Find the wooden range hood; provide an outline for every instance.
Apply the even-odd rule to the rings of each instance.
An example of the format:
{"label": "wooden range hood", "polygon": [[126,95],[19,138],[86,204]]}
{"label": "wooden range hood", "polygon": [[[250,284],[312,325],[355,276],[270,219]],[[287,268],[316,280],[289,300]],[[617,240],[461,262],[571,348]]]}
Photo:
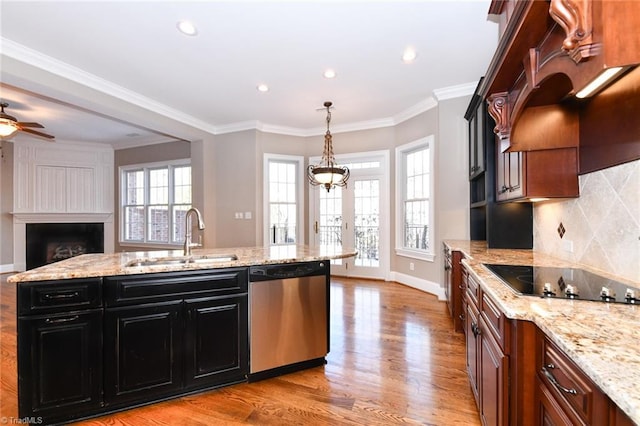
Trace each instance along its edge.
{"label": "wooden range hood", "polygon": [[[520,0],[493,0],[488,14],[498,15],[501,21],[501,40],[480,88],[480,95],[488,101],[489,111],[496,122],[495,132],[499,139],[501,151],[528,151],[574,147],[579,149],[580,174],[640,158],[640,120],[635,119],[640,108],[640,71],[633,68],[640,60],[640,1],[632,0],[609,1],[605,0],[554,0],[542,1]],[[575,99],[575,93],[584,87],[604,70],[616,66],[623,66],[631,69],[622,78],[592,98],[581,100]]]}

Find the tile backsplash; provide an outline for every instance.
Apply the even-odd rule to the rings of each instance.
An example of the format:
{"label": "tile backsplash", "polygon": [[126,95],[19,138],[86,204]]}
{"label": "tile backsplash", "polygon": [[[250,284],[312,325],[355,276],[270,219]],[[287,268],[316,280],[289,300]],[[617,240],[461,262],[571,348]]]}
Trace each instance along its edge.
{"label": "tile backsplash", "polygon": [[[580,197],[576,199],[543,202],[534,205],[534,249],[548,254],[603,270],[640,283],[640,160],[579,176]],[[558,230],[560,225],[566,230],[561,238]]]}

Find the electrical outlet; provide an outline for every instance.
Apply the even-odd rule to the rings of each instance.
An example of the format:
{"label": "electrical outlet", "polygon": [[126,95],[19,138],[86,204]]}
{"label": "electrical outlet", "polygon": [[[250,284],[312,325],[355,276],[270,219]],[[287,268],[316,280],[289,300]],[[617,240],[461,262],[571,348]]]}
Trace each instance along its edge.
{"label": "electrical outlet", "polygon": [[409,264],[409,268],[412,272],[413,270],[414,272],[415,266],[413,262],[410,262]]}
{"label": "electrical outlet", "polygon": [[241,212],[235,212],[235,219],[242,219],[243,217],[243,213]]}
{"label": "electrical outlet", "polygon": [[244,213],[244,219],[252,219],[252,212],[249,211]]}
{"label": "electrical outlet", "polygon": [[567,252],[573,253],[574,250],[573,245],[573,241],[569,240],[563,240],[562,242],[563,250]]}

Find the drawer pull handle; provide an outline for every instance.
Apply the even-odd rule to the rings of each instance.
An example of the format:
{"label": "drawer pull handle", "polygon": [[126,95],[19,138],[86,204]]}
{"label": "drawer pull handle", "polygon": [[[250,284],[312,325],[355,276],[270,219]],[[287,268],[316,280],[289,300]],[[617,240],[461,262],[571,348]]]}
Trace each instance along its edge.
{"label": "drawer pull handle", "polygon": [[475,337],[481,335],[481,331],[476,322],[471,324],[471,329]]}
{"label": "drawer pull handle", "polygon": [[78,297],[80,293],[76,291],[72,293],[67,293],[49,294],[45,294],[44,297],[45,299],[50,300],[68,299]]}
{"label": "drawer pull handle", "polygon": [[465,317],[464,314],[460,314],[462,315],[459,315],[459,319],[464,322],[465,321]]}
{"label": "drawer pull handle", "polygon": [[65,318],[57,318],[51,319],[53,318],[47,318],[44,322],[51,324],[64,323],[74,321],[78,319],[80,317],[77,315],[74,316]]}
{"label": "drawer pull handle", "polygon": [[555,367],[552,363],[542,367],[542,371],[551,383],[557,388],[563,392],[572,395],[576,395],[579,393],[574,389],[569,389],[562,386],[548,369],[554,369]]}

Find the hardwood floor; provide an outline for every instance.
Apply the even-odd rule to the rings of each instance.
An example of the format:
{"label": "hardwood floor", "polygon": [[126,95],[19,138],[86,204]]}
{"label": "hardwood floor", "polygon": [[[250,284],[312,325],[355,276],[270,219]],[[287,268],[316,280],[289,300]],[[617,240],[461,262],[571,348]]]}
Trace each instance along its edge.
{"label": "hardwood floor", "polygon": [[[462,334],[455,334],[445,303],[438,301],[436,297],[408,287],[393,283],[351,279],[333,278],[331,289],[331,350],[325,366],[249,384],[241,384],[75,423],[81,425],[225,425],[243,424],[266,425],[376,425],[401,424],[442,425],[479,425],[480,421],[467,378],[465,367],[465,348]],[[0,276],[0,421],[11,424],[11,417],[17,418],[15,291],[14,286],[6,283],[7,274]]]}

